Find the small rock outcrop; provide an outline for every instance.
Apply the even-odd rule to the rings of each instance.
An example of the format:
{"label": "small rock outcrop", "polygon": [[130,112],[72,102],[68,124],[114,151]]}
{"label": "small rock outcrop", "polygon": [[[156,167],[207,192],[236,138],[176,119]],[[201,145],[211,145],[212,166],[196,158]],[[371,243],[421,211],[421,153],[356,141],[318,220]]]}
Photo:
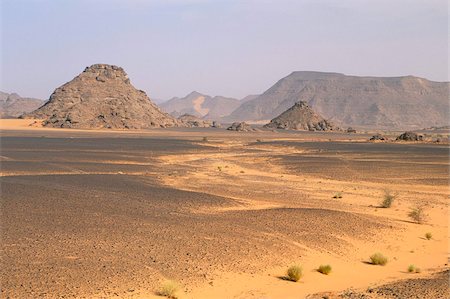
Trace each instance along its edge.
{"label": "small rock outcrop", "polygon": [[346,131],[348,133],[357,133],[356,129],[352,128],[353,127],[348,127]]}
{"label": "small rock outcrop", "polygon": [[421,141],[423,140],[423,136],[418,134],[414,132],[409,132],[409,131],[403,133],[396,138],[397,141]]}
{"label": "small rock outcrop", "polygon": [[305,101],[301,101],[296,103],[290,108],[281,114],[277,117],[273,119],[269,123],[264,126],[265,128],[280,129],[302,130],[315,131],[326,131],[335,130],[334,126],[328,121],[313,111]]}
{"label": "small rock outcrop", "polygon": [[255,129],[250,126],[250,125],[245,122],[234,122],[232,125],[227,128],[227,130],[233,131],[246,132],[255,131]]}
{"label": "small rock outcrop", "polygon": [[375,134],[377,135],[374,135],[368,140],[373,141],[383,141],[388,140],[385,137],[379,134]]}
{"label": "small rock outcrop", "polygon": [[207,120],[203,120],[193,115],[187,114],[183,114],[182,116],[178,117],[178,120],[183,124],[188,127],[199,127],[203,128],[212,127],[213,125],[213,123],[212,122]]}
{"label": "small rock outcrop", "polygon": [[67,128],[99,129],[103,128],[124,129],[138,129],[179,126],[180,124],[176,119],[160,110],[148,97],[144,91],[138,90],[132,86],[126,73],[121,67],[104,64],[95,64],[87,68],[79,75],[69,82],[56,89],[46,104],[33,112],[22,115],[22,118],[33,118],[43,120],[43,126]]}

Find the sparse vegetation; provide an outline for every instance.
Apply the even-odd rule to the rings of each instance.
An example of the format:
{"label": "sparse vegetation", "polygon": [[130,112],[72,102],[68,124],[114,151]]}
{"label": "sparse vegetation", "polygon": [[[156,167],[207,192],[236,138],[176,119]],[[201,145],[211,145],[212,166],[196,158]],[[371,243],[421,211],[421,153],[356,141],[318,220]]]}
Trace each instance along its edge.
{"label": "sparse vegetation", "polygon": [[323,274],[327,275],[331,272],[332,268],[331,265],[320,265],[318,269],[318,273],[319,272]]}
{"label": "sparse vegetation", "polygon": [[413,221],[419,224],[421,224],[425,222],[426,221],[425,206],[423,205],[417,205],[416,207],[412,208],[408,215]]}
{"label": "sparse vegetation", "polygon": [[392,204],[396,198],[396,194],[393,194],[391,190],[387,189],[384,191],[384,195],[383,200],[381,203],[381,207],[384,208],[389,208],[393,205]]}
{"label": "sparse vegetation", "polygon": [[338,199],[342,198],[342,193],[340,192],[338,192],[332,197]]}
{"label": "sparse vegetation", "polygon": [[222,167],[220,166],[216,167],[218,168],[218,171],[222,171]]}
{"label": "sparse vegetation", "polygon": [[421,269],[412,264],[410,266],[409,264],[408,271],[410,273],[420,273],[421,271]]}
{"label": "sparse vegetation", "polygon": [[163,284],[160,292],[158,293],[162,296],[164,296],[171,299],[177,299],[178,297],[177,293],[179,289],[179,285],[174,281],[170,280],[168,280],[163,283]]}
{"label": "sparse vegetation", "polygon": [[303,270],[301,266],[297,265],[292,265],[294,266],[289,267],[287,271],[287,278],[292,281],[296,282],[300,280],[303,274]]}
{"label": "sparse vegetation", "polygon": [[431,240],[432,238],[432,233],[431,232],[427,232],[425,235],[425,237],[427,240]]}
{"label": "sparse vegetation", "polygon": [[208,142],[208,137],[203,137],[202,140],[204,142]]}
{"label": "sparse vegetation", "polygon": [[370,257],[371,263],[374,265],[381,265],[383,266],[387,264],[388,260],[383,254],[379,253],[376,253],[371,256]]}

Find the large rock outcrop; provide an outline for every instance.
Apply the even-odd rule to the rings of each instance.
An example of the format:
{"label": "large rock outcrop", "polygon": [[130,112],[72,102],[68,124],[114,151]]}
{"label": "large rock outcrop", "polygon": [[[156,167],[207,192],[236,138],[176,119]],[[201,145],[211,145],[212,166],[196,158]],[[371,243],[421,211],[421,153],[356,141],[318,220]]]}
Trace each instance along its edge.
{"label": "large rock outcrop", "polygon": [[334,129],[333,125],[322,117],[316,113],[309,107],[307,103],[303,101],[299,101],[290,108],[281,114],[277,117],[273,119],[269,123],[264,126],[265,128],[278,129],[304,130],[313,131],[329,131]]}
{"label": "large rock outcrop", "polygon": [[86,129],[101,128],[128,129],[140,129],[160,127],[169,127],[181,125],[176,119],[160,110],[148,97],[145,92],[134,88],[124,70],[118,66],[102,64],[95,64],[87,68],[79,75],[69,82],[56,89],[50,97],[49,101],[45,105],[31,113],[23,114],[23,118],[43,119],[43,126],[67,128],[82,128]]}
{"label": "large rock outcrop", "polygon": [[397,77],[369,77],[347,76],[343,74],[318,72],[298,71],[280,80],[274,85],[255,99],[246,102],[221,121],[267,121],[279,115],[291,107],[300,99],[307,102],[316,112],[340,126],[344,127],[396,129],[418,129],[426,127],[449,125],[450,113],[449,82],[435,82],[413,76]]}

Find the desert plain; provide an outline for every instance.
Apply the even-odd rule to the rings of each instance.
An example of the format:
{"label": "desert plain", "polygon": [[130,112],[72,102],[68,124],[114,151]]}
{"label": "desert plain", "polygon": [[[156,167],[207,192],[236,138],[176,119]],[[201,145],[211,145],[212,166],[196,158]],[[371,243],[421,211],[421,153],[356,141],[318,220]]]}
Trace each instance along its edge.
{"label": "desert plain", "polygon": [[[161,285],[168,279],[179,284],[178,298],[449,298],[448,244],[449,143],[413,142],[368,142],[371,132],[351,134],[343,132],[288,132],[276,131],[234,132],[213,128],[176,128],[127,131],[52,129],[29,126],[34,120],[1,120],[1,257],[3,266],[1,270],[1,298],[160,298]],[[286,268],[296,264],[303,266],[303,276],[297,283],[286,279]],[[423,207],[426,217],[424,223],[417,223],[407,215],[417,206]],[[378,251],[388,258],[386,266],[372,265],[369,257]],[[380,206],[387,189],[396,198],[389,209]],[[318,272],[318,267],[325,264],[333,266],[328,276]],[[407,272],[411,264],[420,269],[419,273]],[[384,133],[393,138],[398,132]],[[425,236],[426,232],[433,236],[428,240]]]}

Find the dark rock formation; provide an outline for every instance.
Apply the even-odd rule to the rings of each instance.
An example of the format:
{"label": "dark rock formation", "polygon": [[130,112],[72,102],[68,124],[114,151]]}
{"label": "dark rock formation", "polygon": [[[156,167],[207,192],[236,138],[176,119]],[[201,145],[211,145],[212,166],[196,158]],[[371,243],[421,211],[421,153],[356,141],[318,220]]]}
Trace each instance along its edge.
{"label": "dark rock formation", "polygon": [[251,131],[255,131],[255,129],[253,128],[248,124],[244,122],[236,122],[231,125],[231,126],[227,128],[227,130],[234,131],[246,132]]}
{"label": "dark rock formation", "polygon": [[374,135],[368,140],[373,141],[383,141],[388,140],[385,137],[379,134],[375,134],[377,135]]}
{"label": "dark rock formation", "polygon": [[395,139],[398,141],[421,141],[423,140],[423,136],[418,134],[414,132],[404,132],[404,133],[400,135]]}
{"label": "dark rock formation", "polygon": [[203,120],[193,115],[187,114],[185,114],[177,118],[183,124],[188,127],[202,127],[204,128],[213,126],[212,122],[207,120]]}
{"label": "dark rock formation", "polygon": [[328,131],[334,129],[332,124],[316,113],[310,108],[306,102],[301,101],[294,104],[294,106],[290,108],[277,117],[273,119],[269,123],[264,126],[265,128],[280,129],[307,130],[312,131]]}

